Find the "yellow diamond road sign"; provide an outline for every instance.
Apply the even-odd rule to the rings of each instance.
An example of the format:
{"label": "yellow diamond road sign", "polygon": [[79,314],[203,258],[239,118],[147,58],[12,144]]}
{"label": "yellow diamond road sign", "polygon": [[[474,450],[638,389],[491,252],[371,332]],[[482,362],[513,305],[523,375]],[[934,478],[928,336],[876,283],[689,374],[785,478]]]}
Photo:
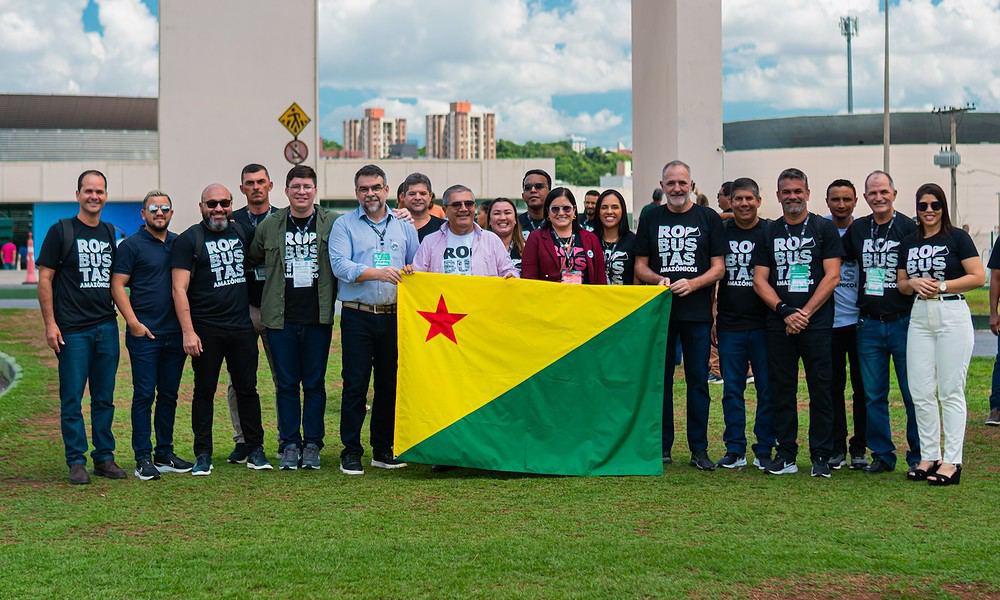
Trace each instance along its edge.
{"label": "yellow diamond road sign", "polygon": [[279,117],[279,121],[293,136],[297,137],[311,120],[297,103],[293,102],[283,114]]}

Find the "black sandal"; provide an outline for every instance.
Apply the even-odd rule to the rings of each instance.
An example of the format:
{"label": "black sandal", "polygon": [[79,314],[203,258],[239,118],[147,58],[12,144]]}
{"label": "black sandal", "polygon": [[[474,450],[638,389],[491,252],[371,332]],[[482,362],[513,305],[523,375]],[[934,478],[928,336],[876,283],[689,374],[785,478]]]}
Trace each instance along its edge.
{"label": "black sandal", "polygon": [[962,467],[958,464],[954,473],[950,476],[937,473],[928,476],[927,480],[928,484],[934,486],[959,485],[960,483]]}
{"label": "black sandal", "polygon": [[938,461],[933,463],[927,470],[921,469],[915,466],[906,473],[906,478],[911,481],[923,481],[927,480],[929,476],[934,475],[942,463]]}

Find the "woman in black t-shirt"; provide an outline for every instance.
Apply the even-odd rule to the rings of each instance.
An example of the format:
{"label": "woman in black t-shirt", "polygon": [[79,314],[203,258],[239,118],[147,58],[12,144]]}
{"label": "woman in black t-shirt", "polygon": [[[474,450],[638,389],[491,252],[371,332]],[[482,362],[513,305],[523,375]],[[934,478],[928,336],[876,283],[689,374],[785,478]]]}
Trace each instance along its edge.
{"label": "woman in black t-shirt", "polygon": [[508,198],[500,197],[493,200],[487,208],[487,228],[498,236],[508,250],[515,268],[520,276],[521,268],[521,259],[525,242],[518,220],[516,204]]}
{"label": "woman in black t-shirt", "polygon": [[600,239],[605,261],[608,285],[630,285],[634,284],[635,235],[630,229],[624,199],[618,191],[610,189],[600,194],[595,209],[594,233]]}
{"label": "woman in black t-shirt", "polygon": [[[973,242],[967,233],[951,225],[944,191],[937,184],[929,183],[918,188],[916,195],[918,232],[902,241],[899,249],[898,290],[905,295],[917,294],[908,329],[906,358],[908,386],[912,396],[920,441],[921,462],[907,473],[907,478],[916,481],[927,480],[930,485],[951,485],[960,483],[962,456],[967,412],[964,387],[974,342],[974,335],[969,308],[962,293],[981,287],[985,280],[984,269]],[[944,435],[944,453],[940,452],[942,428]]]}

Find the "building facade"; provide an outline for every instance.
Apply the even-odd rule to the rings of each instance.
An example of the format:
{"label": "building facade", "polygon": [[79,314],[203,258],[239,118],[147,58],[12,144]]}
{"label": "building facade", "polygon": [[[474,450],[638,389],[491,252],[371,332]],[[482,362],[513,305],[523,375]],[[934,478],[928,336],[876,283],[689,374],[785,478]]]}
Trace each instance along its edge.
{"label": "building facade", "polygon": [[473,113],[471,103],[467,101],[451,102],[448,114],[427,115],[425,120],[426,128],[426,153],[428,158],[460,160],[494,160],[496,155],[495,115],[491,113]]}
{"label": "building facade", "polygon": [[366,158],[375,159],[384,159],[389,157],[390,149],[393,145],[406,143],[406,120],[401,118],[393,119],[385,119],[385,111],[381,108],[374,107],[365,109],[365,116],[361,119],[348,119],[343,122],[344,136],[344,150],[349,153],[359,153]]}

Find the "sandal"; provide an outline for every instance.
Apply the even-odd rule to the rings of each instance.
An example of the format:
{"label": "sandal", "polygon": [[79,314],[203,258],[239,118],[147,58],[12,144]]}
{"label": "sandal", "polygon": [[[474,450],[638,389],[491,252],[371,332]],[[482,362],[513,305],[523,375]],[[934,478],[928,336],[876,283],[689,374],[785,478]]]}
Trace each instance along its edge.
{"label": "sandal", "polygon": [[934,486],[956,485],[960,484],[960,481],[962,468],[960,464],[957,464],[955,472],[951,475],[944,475],[940,473],[929,474],[927,480],[928,484]]}
{"label": "sandal", "polygon": [[915,466],[906,473],[906,478],[911,481],[922,481],[927,480],[928,477],[936,473],[941,464],[941,461],[934,461],[928,469],[921,469]]}

